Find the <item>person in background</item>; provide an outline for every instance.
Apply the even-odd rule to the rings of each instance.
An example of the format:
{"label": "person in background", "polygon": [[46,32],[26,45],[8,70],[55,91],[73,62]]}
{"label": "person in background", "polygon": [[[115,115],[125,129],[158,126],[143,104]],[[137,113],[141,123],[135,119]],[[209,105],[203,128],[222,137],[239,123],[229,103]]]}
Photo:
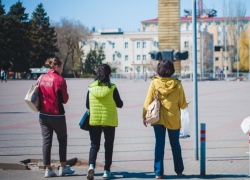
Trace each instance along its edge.
{"label": "person in background", "polygon": [[120,97],[119,93],[116,87],[116,85],[110,82],[111,73],[111,69],[109,65],[105,64],[101,64],[98,69],[97,76],[94,83],[89,86],[86,101],[86,105],[87,109],[90,109],[89,132],[91,142],[91,146],[89,156],[89,167],[87,177],[87,179],[92,180],[94,179],[95,167],[96,162],[97,154],[100,148],[101,135],[103,131],[104,133],[105,141],[104,145],[105,149],[105,162],[103,178],[108,179],[114,177],[110,170],[111,165],[112,163],[113,147],[115,135],[115,129],[118,125],[118,121],[117,108],[122,108],[123,102]]}
{"label": "person in background", "polygon": [[53,135],[53,130],[57,134],[57,138],[59,143],[59,151],[60,163],[59,176],[63,176],[66,174],[73,174],[75,170],[71,170],[69,166],[66,166],[67,141],[67,130],[65,114],[63,104],[66,104],[69,98],[67,91],[67,87],[65,79],[60,75],[63,71],[63,64],[61,60],[54,58],[49,58],[45,64],[50,67],[49,72],[41,76],[39,80],[38,79],[40,92],[39,91],[40,105],[40,112],[39,119],[43,140],[43,161],[46,168],[45,177],[53,177],[58,175],[52,170],[51,164],[51,151]]}
{"label": "person in background", "polygon": [[181,124],[180,108],[185,109],[188,105],[186,102],[184,91],[181,82],[176,78],[171,78],[175,71],[174,66],[172,61],[164,60],[159,63],[157,68],[157,72],[160,77],[155,76],[152,80],[147,94],[143,109],[143,113],[142,117],[143,119],[143,123],[147,128],[146,117],[147,108],[151,103],[158,93],[159,95],[159,100],[161,104],[160,109],[160,120],[152,125],[154,129],[156,141],[155,146],[155,152],[154,171],[156,179],[164,179],[164,156],[165,142],[166,130],[167,130],[172,151],[174,164],[174,169],[178,176],[181,176],[184,169],[184,167],[181,152],[181,148],[179,140],[179,136],[180,132]]}
{"label": "person in background", "polygon": [[1,83],[2,83],[4,79],[6,83],[7,82],[6,78],[6,74],[4,69],[1,69]]}

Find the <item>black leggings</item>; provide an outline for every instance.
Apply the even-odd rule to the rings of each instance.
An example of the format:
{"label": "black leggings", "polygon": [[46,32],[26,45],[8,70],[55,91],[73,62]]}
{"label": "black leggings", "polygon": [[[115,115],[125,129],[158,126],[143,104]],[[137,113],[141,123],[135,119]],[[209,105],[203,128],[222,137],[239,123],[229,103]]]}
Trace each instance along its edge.
{"label": "black leggings", "polygon": [[105,141],[104,145],[105,149],[105,163],[104,170],[110,171],[111,163],[112,165],[113,146],[115,135],[115,127],[107,126],[108,127],[96,126],[90,126],[89,131],[91,143],[90,153],[89,154],[89,164],[94,164],[94,166],[96,162],[97,154],[100,148],[100,144],[102,131],[104,132]]}
{"label": "black leggings", "polygon": [[51,161],[51,151],[53,135],[53,130],[57,134],[57,138],[59,143],[59,150],[60,162],[66,162],[67,144],[67,133],[66,120],[65,116],[48,116],[40,114],[40,116],[39,120],[41,128],[43,140],[43,159],[44,165],[50,165]]}

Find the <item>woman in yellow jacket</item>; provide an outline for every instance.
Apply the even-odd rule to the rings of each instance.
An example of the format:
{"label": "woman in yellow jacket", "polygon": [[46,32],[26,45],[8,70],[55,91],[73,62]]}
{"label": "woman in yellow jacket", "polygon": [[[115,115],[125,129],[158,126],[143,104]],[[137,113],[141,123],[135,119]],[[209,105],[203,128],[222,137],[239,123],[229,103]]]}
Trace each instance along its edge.
{"label": "woman in yellow jacket", "polygon": [[165,60],[158,64],[157,72],[160,77],[154,77],[150,85],[144,105],[143,112],[143,117],[142,115],[144,125],[147,126],[145,120],[145,116],[147,111],[147,107],[150,105],[157,93],[159,94],[159,100],[161,104],[160,109],[160,119],[156,124],[152,124],[154,129],[156,141],[155,148],[155,157],[154,168],[156,179],[160,179],[164,178],[164,169],[163,162],[164,156],[165,140],[166,130],[167,128],[170,143],[172,151],[174,162],[175,171],[179,176],[182,175],[184,168],[179,140],[179,136],[181,125],[180,113],[180,109],[186,109],[187,105],[183,88],[181,82],[176,78],[171,78],[175,71],[174,66],[172,61]]}

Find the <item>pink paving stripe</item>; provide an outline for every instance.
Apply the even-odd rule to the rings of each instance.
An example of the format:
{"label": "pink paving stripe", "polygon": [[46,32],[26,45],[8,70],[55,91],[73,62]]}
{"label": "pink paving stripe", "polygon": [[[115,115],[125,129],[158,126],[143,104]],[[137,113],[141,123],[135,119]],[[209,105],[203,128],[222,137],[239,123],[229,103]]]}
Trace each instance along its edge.
{"label": "pink paving stripe", "polygon": [[25,94],[12,94],[8,95],[0,95],[0,97],[15,96],[25,96]]}
{"label": "pink paving stripe", "polygon": [[0,105],[0,107],[4,107],[13,106],[18,106],[26,104],[27,103],[15,103],[17,104],[12,104]]}
{"label": "pink paving stripe", "polygon": [[[198,98],[199,97],[210,95],[219,93],[223,93],[233,91],[245,89],[247,88],[250,89],[250,87],[241,87],[243,88],[239,88],[227,90],[214,92],[202,94],[198,94]],[[188,96],[190,97],[185,97],[188,98],[193,98],[193,96]]]}
{"label": "pink paving stripe", "polygon": [[[33,121],[24,123],[16,124],[5,126],[0,127],[0,132],[1,130],[14,129],[41,129],[37,127],[26,127],[29,126],[34,125],[38,125],[39,123],[38,119],[37,121]],[[81,114],[71,114],[67,115],[66,113],[66,119],[75,118],[75,117],[79,118],[79,122],[80,120],[80,118],[85,114],[83,113]]]}
{"label": "pink paving stripe", "polygon": [[27,126],[38,124],[40,123],[37,121],[30,121],[32,122],[28,122],[19,124],[17,124],[5,126],[0,127],[0,130],[15,129],[21,128]]}

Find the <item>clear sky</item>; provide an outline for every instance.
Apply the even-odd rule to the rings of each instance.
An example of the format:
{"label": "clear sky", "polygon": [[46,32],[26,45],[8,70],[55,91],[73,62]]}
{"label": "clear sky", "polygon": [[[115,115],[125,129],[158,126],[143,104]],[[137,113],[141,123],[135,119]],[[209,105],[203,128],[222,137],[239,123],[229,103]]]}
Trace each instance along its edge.
{"label": "clear sky", "polygon": [[[30,17],[37,5],[41,2],[43,3],[45,10],[52,21],[59,21],[62,17],[66,17],[72,19],[78,20],[85,26],[90,28],[95,27],[96,29],[105,28],[120,28],[125,31],[132,31],[133,28],[136,32],[140,27],[140,21],[157,18],[158,16],[158,0],[20,0],[23,4],[26,9],[26,13],[29,13]],[[218,12],[218,18],[223,16],[222,9],[223,11],[223,0],[202,0],[208,9],[213,5]],[[181,16],[184,16],[183,9],[192,9],[192,0],[181,0]],[[5,11],[8,12],[11,5],[17,2],[19,0],[2,0],[2,2],[5,6]],[[246,7],[250,7],[250,0],[246,0]],[[246,16],[250,16],[250,9],[247,9]]]}

